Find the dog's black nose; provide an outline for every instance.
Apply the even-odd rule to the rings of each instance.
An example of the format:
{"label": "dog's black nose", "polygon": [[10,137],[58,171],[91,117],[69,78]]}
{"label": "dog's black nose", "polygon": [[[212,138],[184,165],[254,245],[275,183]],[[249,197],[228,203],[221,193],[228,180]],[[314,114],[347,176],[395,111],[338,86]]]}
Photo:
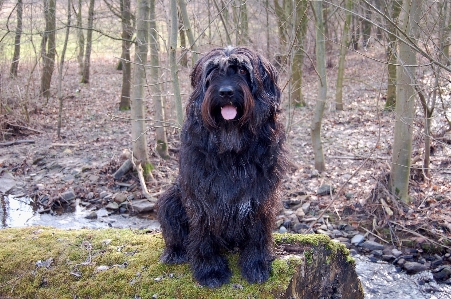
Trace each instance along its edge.
{"label": "dog's black nose", "polygon": [[231,86],[224,86],[220,87],[218,92],[220,97],[232,97],[234,93],[233,87]]}

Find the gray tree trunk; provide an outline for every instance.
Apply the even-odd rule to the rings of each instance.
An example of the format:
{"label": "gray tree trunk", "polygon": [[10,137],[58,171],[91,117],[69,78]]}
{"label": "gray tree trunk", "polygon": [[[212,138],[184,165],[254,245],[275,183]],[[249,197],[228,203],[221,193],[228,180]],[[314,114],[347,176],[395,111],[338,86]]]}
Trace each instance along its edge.
{"label": "gray tree trunk", "polygon": [[304,58],[304,48],[303,50],[304,41],[307,29],[308,17],[308,3],[306,0],[302,0],[297,3],[296,10],[296,17],[294,21],[294,25],[296,29],[296,42],[292,66],[292,78],[291,95],[291,99],[296,107],[301,107],[306,106],[306,104],[302,91],[303,60]]}
{"label": "gray tree trunk", "polygon": [[134,30],[131,24],[131,5],[130,0],[122,0],[121,20],[122,20],[122,59],[121,63],[122,67],[122,80],[121,97],[119,105],[119,110],[123,111],[126,110],[130,110],[130,102],[131,80],[131,66],[130,59],[131,61],[130,53],[131,41],[133,34]]}
{"label": "gray tree trunk", "polygon": [[198,53],[197,44],[194,38],[193,30],[190,24],[187,11],[185,0],[178,0],[180,10],[183,21],[183,24],[184,30],[188,38],[189,45],[188,49],[191,51],[192,63],[193,67],[196,62],[197,62],[198,58]]}
{"label": "gray tree trunk", "polygon": [[46,27],[41,45],[42,56],[44,63],[43,70],[41,78],[40,94],[48,99],[50,96],[50,86],[55,64],[56,48],[55,42],[56,24],[56,0],[44,0],[45,17]]}
{"label": "gray tree trunk", "polygon": [[[391,192],[404,202],[410,202],[408,192],[412,149],[413,123],[415,108],[416,92],[415,87],[416,54],[415,50],[410,46],[401,40],[399,42],[398,62],[397,77],[397,95],[395,111],[396,118],[394,132],[394,137],[392,158],[390,182]],[[419,33],[418,24],[420,17],[422,0],[412,0],[410,1],[404,1],[402,9],[404,15],[401,29],[408,35],[410,40],[416,42]]]}
{"label": "gray tree trunk", "polygon": [[146,83],[146,68],[148,47],[149,29],[149,24],[148,24],[150,8],[150,0],[138,0],[137,7],[137,26],[135,46],[135,53],[133,71],[133,86],[131,102],[132,136],[132,147],[134,156],[143,167],[145,177],[149,177],[152,166],[149,159],[147,142],[146,140],[145,117],[144,84]]}
{"label": "gray tree trunk", "polygon": [[389,31],[388,35],[387,50],[386,49],[388,63],[387,68],[387,73],[388,81],[386,101],[384,110],[394,110],[396,101],[396,67],[397,59],[396,55],[397,45],[397,38],[396,36],[397,32],[395,24],[399,24],[399,17],[402,5],[402,1],[394,1],[386,5],[385,13],[388,14],[394,23],[394,24],[388,22],[387,26],[387,30]]}
{"label": "gray tree trunk", "polygon": [[156,149],[159,155],[163,158],[169,157],[165,125],[164,108],[161,93],[159,68],[160,70],[159,54],[158,37],[156,25],[155,0],[150,0],[150,16],[149,20],[150,28],[150,79],[154,110],[155,110],[155,122],[156,144]]}
{"label": "gray tree trunk", "polygon": [[67,0],[67,17],[66,32],[65,39],[62,51],[60,57],[60,62],[58,74],[58,89],[59,111],[58,116],[57,135],[59,139],[61,136],[62,114],[63,104],[62,87],[62,83],[63,71],[65,59],[65,53],[66,53],[69,36],[71,17],[71,0]]}
{"label": "gray tree trunk", "polygon": [[20,47],[22,31],[22,22],[23,6],[23,2],[22,0],[18,0],[17,3],[16,7],[17,17],[17,21],[16,28],[14,46],[14,51],[13,58],[10,70],[10,76],[13,77],[17,77],[18,68],[20,57]]}
{"label": "gray tree trunk", "polygon": [[343,111],[343,85],[344,71],[345,61],[348,45],[349,47],[349,30],[351,22],[353,1],[351,0],[346,0],[346,6],[345,19],[342,36],[340,48],[340,56],[339,60],[337,78],[335,99],[336,105],[336,111]]}
{"label": "gray tree trunk", "polygon": [[318,96],[315,107],[311,125],[311,133],[312,143],[315,161],[315,169],[321,172],[325,170],[325,163],[321,139],[321,130],[323,114],[324,114],[325,103],[327,99],[327,89],[326,66],[325,41],[324,20],[323,21],[322,1],[314,1],[312,4],[315,16],[316,32],[316,63],[319,76],[318,85]]}
{"label": "gray tree trunk", "polygon": [[177,115],[177,121],[179,126],[182,127],[184,117],[183,112],[179,81],[178,77],[178,73],[176,57],[177,43],[178,20],[177,11],[177,5],[176,0],[170,0],[171,7],[171,19],[170,39],[169,58],[171,74],[173,85],[173,90],[175,99],[175,103]]}
{"label": "gray tree trunk", "polygon": [[86,41],[86,45],[84,61],[83,66],[83,72],[82,76],[81,83],[89,83],[90,77],[90,60],[92,48],[92,40],[94,12],[94,10],[95,0],[90,0],[89,4],[88,13],[88,28]]}
{"label": "gray tree trunk", "polygon": [[77,60],[79,68],[79,75],[82,76],[84,67],[83,65],[83,61],[85,44],[85,40],[82,27],[83,26],[82,9],[82,4],[83,0],[78,0],[78,12],[76,16],[77,20],[77,49],[78,47],[77,56]]}

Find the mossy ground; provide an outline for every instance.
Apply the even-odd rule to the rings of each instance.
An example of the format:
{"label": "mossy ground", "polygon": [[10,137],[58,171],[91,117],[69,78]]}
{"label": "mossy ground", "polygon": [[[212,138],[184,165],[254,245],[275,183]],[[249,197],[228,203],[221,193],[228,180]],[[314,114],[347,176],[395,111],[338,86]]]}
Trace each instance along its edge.
{"label": "mossy ground", "polygon": [[[271,277],[267,283],[250,285],[241,277],[237,264],[238,257],[235,253],[228,256],[233,273],[231,283],[217,289],[209,289],[201,286],[193,280],[188,264],[167,266],[158,261],[164,246],[162,235],[138,231],[119,229],[93,230],[62,230],[42,227],[34,228],[8,229],[0,229],[0,298],[153,298],[273,298],[285,290],[300,260],[292,259],[278,259],[273,262],[273,269]],[[302,239],[307,236],[291,237],[289,241],[286,235],[280,236],[275,235],[276,242],[287,242]],[[317,235],[320,239],[315,241],[315,237],[308,237],[311,242],[323,242],[322,237]],[[44,262],[52,260],[47,268]]]}

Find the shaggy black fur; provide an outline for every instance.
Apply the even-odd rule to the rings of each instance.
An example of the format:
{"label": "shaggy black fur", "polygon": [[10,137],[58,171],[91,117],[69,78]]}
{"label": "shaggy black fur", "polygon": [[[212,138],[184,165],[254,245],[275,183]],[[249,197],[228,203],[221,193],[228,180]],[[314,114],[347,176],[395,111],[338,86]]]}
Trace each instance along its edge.
{"label": "shaggy black fur", "polygon": [[[191,84],[194,90],[190,97],[186,110],[187,117],[182,130],[178,180],[158,201],[158,218],[161,224],[166,247],[161,259],[165,263],[190,263],[194,277],[200,284],[210,287],[218,287],[228,282],[232,272],[222,251],[238,248],[240,252],[239,265],[243,276],[249,283],[261,283],[269,278],[272,258],[272,230],[278,205],[278,188],[285,169],[285,152],[283,148],[285,137],[283,126],[277,119],[280,101],[280,91],[277,85],[277,74],[275,68],[263,57],[249,49],[228,47],[224,49],[214,49],[197,62],[191,74]],[[236,116],[232,119],[223,116],[220,109],[228,107],[236,110]]]}

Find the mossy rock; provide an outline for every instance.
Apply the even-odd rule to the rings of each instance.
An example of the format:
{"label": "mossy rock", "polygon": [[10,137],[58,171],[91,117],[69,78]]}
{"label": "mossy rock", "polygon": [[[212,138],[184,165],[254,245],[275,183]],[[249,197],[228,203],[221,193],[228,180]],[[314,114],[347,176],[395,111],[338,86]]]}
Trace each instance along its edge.
{"label": "mossy rock", "polygon": [[332,241],[328,237],[320,235],[274,235],[278,257],[273,263],[273,270],[269,281],[263,284],[248,284],[240,275],[237,265],[238,255],[233,253],[229,255],[230,266],[234,274],[230,283],[217,289],[209,289],[201,286],[194,281],[188,265],[164,265],[158,261],[163,250],[164,244],[161,234],[139,230],[113,229],[91,230],[64,230],[40,227],[0,230],[0,298],[143,298],[260,298],[303,298],[307,299],[324,298],[358,299],[363,297],[362,287],[355,272],[354,263],[345,247]]}

